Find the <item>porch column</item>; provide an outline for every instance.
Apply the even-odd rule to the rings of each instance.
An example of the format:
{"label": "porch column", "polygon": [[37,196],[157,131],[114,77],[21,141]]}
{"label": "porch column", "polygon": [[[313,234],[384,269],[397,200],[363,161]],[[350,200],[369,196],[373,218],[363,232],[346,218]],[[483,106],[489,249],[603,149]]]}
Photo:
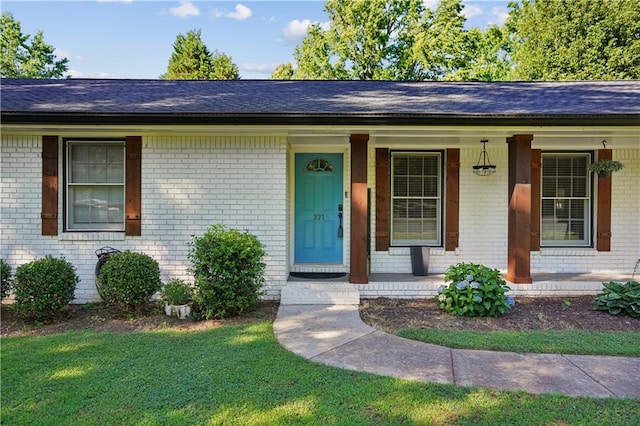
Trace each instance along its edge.
{"label": "porch column", "polygon": [[508,194],[509,198],[508,211],[508,266],[506,280],[513,283],[532,283],[530,271],[531,218],[531,142],[534,135],[515,135],[507,138],[508,150]]}
{"label": "porch column", "polygon": [[351,207],[350,212],[351,216],[350,239],[350,265],[349,282],[359,284],[364,284],[368,283],[367,258],[367,247],[368,237],[367,233],[368,203],[367,176],[367,155],[369,134],[350,134],[351,154]]}

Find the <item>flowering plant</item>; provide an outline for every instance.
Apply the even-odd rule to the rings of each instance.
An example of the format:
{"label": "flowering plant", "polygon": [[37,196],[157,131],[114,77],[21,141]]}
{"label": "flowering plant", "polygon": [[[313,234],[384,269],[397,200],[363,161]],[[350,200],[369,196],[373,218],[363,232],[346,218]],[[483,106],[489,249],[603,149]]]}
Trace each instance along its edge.
{"label": "flowering plant", "polygon": [[511,296],[506,296],[505,293],[510,290],[505,280],[501,278],[498,270],[489,268],[485,266],[471,263],[459,263],[448,268],[445,274],[445,282],[450,282],[438,291],[437,302],[439,308],[455,315],[466,316],[491,316],[496,317],[508,312],[515,303],[515,299]]}

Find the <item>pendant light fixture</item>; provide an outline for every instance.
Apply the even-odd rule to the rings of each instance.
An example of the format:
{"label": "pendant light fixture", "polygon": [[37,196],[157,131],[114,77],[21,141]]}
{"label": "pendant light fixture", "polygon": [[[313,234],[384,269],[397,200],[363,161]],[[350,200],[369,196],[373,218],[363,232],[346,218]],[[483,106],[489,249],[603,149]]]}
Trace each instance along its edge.
{"label": "pendant light fixture", "polygon": [[482,144],[482,151],[479,156],[477,164],[473,166],[473,173],[479,176],[486,176],[494,174],[496,171],[496,165],[491,165],[489,157],[485,145],[488,141],[486,138],[480,141]]}

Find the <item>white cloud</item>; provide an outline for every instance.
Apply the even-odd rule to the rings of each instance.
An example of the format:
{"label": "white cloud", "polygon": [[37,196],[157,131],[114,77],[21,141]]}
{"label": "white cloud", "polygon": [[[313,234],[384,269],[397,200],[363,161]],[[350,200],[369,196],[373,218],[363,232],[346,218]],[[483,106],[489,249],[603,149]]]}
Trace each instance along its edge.
{"label": "white cloud", "polygon": [[482,15],[484,12],[482,8],[476,5],[470,4],[465,4],[463,9],[462,12],[467,19],[473,18],[473,17]]}
{"label": "white cloud", "polygon": [[284,28],[282,32],[284,37],[285,42],[295,44],[301,41],[307,34],[307,30],[312,24],[319,23],[321,27],[325,31],[330,27],[330,22],[321,23],[317,21],[312,22],[308,19],[300,20],[295,19],[295,20],[289,22]]}
{"label": "white cloud", "polygon": [[242,4],[237,4],[235,7],[234,12],[225,12],[219,9],[213,9],[210,14],[213,18],[217,18],[224,17],[240,21],[245,20],[252,16],[252,10]]}
{"label": "white cloud", "polygon": [[200,16],[200,11],[194,4],[189,1],[182,1],[180,6],[168,9],[170,14],[177,17],[184,18],[191,16]]}
{"label": "white cloud", "polygon": [[493,7],[490,14],[493,18],[491,19],[489,23],[493,23],[499,26],[503,25],[509,15],[509,13],[508,9],[499,7]]}
{"label": "white cloud", "polygon": [[242,63],[239,68],[244,71],[260,73],[265,74],[272,74],[277,66],[276,64],[268,64],[260,63],[256,64],[248,63]]}
{"label": "white cloud", "polygon": [[73,69],[69,69],[65,75],[69,75],[72,78],[82,78],[84,77],[82,73],[78,71]]}
{"label": "white cloud", "polygon": [[226,17],[234,19],[241,21],[241,20],[245,20],[252,16],[252,12],[251,9],[241,4],[237,4],[235,7],[235,11],[230,13],[226,14]]}
{"label": "white cloud", "polygon": [[439,2],[439,0],[423,0],[423,3],[425,7],[434,11],[436,9]]}
{"label": "white cloud", "polygon": [[285,40],[290,41],[297,41],[302,39],[306,34],[308,28],[311,24],[311,20],[307,19],[301,21],[296,19],[288,23],[282,31],[284,36]]}
{"label": "white cloud", "polygon": [[67,50],[58,48],[54,48],[54,55],[58,58],[69,58],[71,57],[71,53]]}

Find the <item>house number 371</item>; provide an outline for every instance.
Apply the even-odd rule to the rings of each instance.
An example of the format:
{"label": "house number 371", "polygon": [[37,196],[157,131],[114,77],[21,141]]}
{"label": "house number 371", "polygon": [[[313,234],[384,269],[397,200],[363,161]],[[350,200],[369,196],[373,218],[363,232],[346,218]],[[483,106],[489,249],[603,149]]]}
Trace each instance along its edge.
{"label": "house number 371", "polygon": [[313,216],[313,220],[316,221],[323,221],[324,219],[324,214],[314,214]]}

